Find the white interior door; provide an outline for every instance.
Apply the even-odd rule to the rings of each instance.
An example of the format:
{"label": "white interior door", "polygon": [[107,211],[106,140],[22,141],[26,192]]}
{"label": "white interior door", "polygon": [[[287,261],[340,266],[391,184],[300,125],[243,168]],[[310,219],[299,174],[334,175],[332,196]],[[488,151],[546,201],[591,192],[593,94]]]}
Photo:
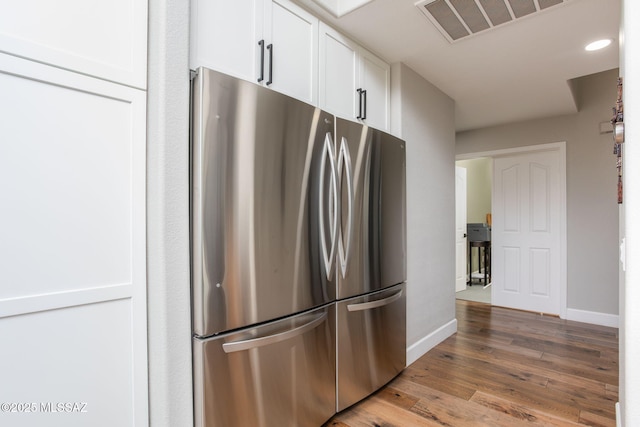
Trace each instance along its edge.
{"label": "white interior door", "polygon": [[562,285],[566,287],[565,266],[566,259],[563,238],[565,232],[564,205],[564,166],[560,163],[564,157],[559,149],[515,154],[494,158],[492,250],[492,303],[497,305],[550,314],[561,314]]}
{"label": "white interior door", "polygon": [[466,232],[467,214],[467,172],[466,168],[456,166],[455,171],[455,184],[456,226],[456,270],[455,291],[458,292],[466,289],[467,276],[466,272],[467,268],[467,236]]}

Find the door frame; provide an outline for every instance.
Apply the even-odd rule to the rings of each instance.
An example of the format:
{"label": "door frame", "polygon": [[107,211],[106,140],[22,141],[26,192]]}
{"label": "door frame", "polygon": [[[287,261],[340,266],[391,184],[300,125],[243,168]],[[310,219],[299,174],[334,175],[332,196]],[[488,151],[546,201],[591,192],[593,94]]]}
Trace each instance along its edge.
{"label": "door frame", "polygon": [[[559,166],[560,198],[560,227],[559,234],[560,256],[560,287],[559,292],[560,314],[560,318],[567,319],[567,288],[568,284],[567,271],[567,198],[566,175],[566,141],[501,149],[478,152],[460,154],[456,155],[455,160],[468,160],[483,157],[495,158],[517,154],[524,154],[535,153],[543,151],[558,151],[560,158]],[[492,181],[492,198],[495,193]]]}
{"label": "door frame", "polygon": [[[456,263],[455,286],[455,293],[465,290],[469,281],[470,276],[467,276],[468,256],[468,241],[466,225],[467,221],[467,195],[468,191],[467,186],[467,169],[456,165],[455,168],[456,179],[455,186],[455,221],[456,235],[455,239],[456,249]],[[458,183],[458,175],[459,169],[464,171],[464,194],[461,201],[459,198],[460,197]],[[464,259],[460,259],[461,254],[458,252],[459,248],[459,239],[462,239],[462,242],[464,254]],[[464,223],[460,226],[464,229],[460,230],[458,228],[458,220],[461,213],[464,218]],[[464,209],[460,209],[462,202],[464,205]],[[459,277],[462,269],[462,279]]]}

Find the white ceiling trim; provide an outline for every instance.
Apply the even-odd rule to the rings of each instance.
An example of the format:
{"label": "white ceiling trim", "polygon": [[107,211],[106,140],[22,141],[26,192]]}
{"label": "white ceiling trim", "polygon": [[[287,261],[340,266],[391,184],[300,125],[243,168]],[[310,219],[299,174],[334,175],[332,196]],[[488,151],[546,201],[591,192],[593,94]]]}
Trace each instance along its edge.
{"label": "white ceiling trim", "polygon": [[318,4],[337,18],[339,18],[369,3],[374,0],[311,0]]}

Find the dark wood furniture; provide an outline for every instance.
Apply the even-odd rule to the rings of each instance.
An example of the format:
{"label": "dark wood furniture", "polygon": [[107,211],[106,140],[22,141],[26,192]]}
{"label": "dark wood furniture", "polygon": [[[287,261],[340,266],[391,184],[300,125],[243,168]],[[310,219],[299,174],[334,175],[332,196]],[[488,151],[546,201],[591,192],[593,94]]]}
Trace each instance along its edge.
{"label": "dark wood furniture", "polygon": [[473,284],[472,272],[473,274],[472,266],[473,252],[473,248],[477,248],[478,266],[478,271],[482,271],[481,268],[484,267],[484,285],[486,286],[490,283],[491,269],[491,241],[469,241],[469,277],[468,286]]}

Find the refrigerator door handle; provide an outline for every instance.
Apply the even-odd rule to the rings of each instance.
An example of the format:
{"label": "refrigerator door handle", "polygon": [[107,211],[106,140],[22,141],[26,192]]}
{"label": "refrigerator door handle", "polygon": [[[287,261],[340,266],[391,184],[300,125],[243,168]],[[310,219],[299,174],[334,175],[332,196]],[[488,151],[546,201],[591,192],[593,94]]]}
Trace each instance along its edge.
{"label": "refrigerator door handle", "polygon": [[336,171],[335,157],[333,151],[333,141],[330,132],[327,132],[324,141],[324,146],[322,152],[320,167],[321,172],[324,173],[328,156],[331,169],[331,185],[329,191],[329,195],[331,202],[330,210],[329,214],[331,245],[330,249],[328,250],[325,238],[325,201],[324,178],[321,174],[319,193],[319,216],[320,238],[327,279],[331,280],[333,272],[336,246],[337,242],[338,212],[339,201],[338,200],[338,187]]}
{"label": "refrigerator door handle", "polygon": [[277,343],[291,339],[303,334],[315,328],[326,320],[327,315],[325,312],[315,317],[310,321],[296,328],[283,332],[258,338],[226,343],[223,344],[222,347],[225,353],[229,353],[248,350]]}
{"label": "refrigerator door handle", "polygon": [[395,294],[391,296],[379,300],[363,303],[355,304],[351,304],[347,305],[347,311],[359,311],[368,310],[388,305],[400,298],[402,295],[402,289]]}
{"label": "refrigerator door handle", "polygon": [[346,276],[350,254],[350,248],[352,239],[353,221],[353,175],[351,165],[351,159],[347,141],[345,137],[342,136],[338,160],[339,182],[338,188],[342,191],[342,170],[344,166],[346,174],[348,202],[348,213],[346,239],[346,247],[344,246],[342,229],[339,236],[339,245],[338,249],[342,274],[344,279]]}

